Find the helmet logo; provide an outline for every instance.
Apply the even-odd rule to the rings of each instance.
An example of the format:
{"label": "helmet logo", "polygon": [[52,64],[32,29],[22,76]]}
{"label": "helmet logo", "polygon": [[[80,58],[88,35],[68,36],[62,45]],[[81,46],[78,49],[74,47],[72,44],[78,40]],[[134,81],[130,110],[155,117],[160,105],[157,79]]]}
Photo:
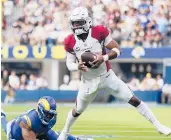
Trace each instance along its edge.
{"label": "helmet logo", "polygon": [[40,99],[40,102],[39,100],[38,104],[41,103],[42,103],[45,109],[45,110],[49,111],[50,110],[50,106],[47,100],[45,99]]}

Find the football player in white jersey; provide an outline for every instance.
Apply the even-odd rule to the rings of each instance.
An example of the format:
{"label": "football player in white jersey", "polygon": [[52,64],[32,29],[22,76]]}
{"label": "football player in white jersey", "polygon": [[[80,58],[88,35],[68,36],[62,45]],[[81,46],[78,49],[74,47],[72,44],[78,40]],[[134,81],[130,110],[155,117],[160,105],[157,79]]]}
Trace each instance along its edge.
{"label": "football player in white jersey", "polygon": [[[91,103],[100,90],[102,89],[114,96],[121,99],[135,107],[139,113],[143,116],[150,122],[153,124],[157,131],[165,135],[171,134],[171,129],[165,126],[160,123],[146,104],[142,101],[137,98],[123,81],[118,78],[112,70],[110,66],[109,61],[118,57],[121,53],[120,47],[118,45],[111,37],[108,29],[102,25],[92,26],[91,19],[86,8],[82,7],[78,7],[71,12],[70,21],[71,28],[74,33],[65,38],[65,49],[67,53],[66,65],[70,71],[75,71],[80,70],[82,74],[82,78],[80,88],[77,95],[76,104],[74,108],[70,111],[69,111],[65,125],[58,140],[66,140],[70,129],[72,125],[76,120],[81,113],[85,110],[89,103]],[[92,68],[87,68],[81,60],[81,54],[85,52],[85,51],[89,51],[97,55],[96,61],[91,62]],[[111,51],[107,54],[105,50],[106,48]],[[78,61],[78,63],[75,62]]]}

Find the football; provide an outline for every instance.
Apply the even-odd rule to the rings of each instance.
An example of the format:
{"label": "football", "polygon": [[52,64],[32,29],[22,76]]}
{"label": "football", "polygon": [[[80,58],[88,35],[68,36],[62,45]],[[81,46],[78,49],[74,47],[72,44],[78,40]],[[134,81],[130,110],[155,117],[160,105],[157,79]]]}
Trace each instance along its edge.
{"label": "football", "polygon": [[91,52],[84,52],[81,56],[82,61],[86,63],[84,65],[88,67],[89,68],[91,68],[91,64],[90,66],[89,62],[93,62],[96,58],[96,55]]}

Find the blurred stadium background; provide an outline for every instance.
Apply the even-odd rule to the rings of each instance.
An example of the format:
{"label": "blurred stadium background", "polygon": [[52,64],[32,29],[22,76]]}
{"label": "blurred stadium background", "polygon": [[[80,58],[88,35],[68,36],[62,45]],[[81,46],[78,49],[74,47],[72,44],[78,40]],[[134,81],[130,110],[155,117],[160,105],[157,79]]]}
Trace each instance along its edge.
{"label": "blurred stadium background", "polygon": [[[161,104],[171,104],[171,0],[2,0],[2,28],[1,61],[1,100],[3,107],[8,113],[13,112],[14,114],[9,117],[10,119],[28,108],[27,105],[23,106],[10,106],[5,104],[17,103],[34,102],[38,100],[41,96],[46,95],[53,96],[59,102],[74,102],[79,88],[80,76],[80,72],[69,72],[66,67],[65,62],[65,51],[63,45],[64,38],[71,32],[68,22],[68,16],[71,10],[78,6],[86,6],[90,12],[94,25],[98,24],[102,24],[106,26],[110,29],[112,37],[118,42],[122,49],[122,56],[115,60],[111,61],[111,65],[117,76],[127,83],[137,96],[146,102]],[[103,103],[105,104],[110,103],[114,104],[122,102],[102,91],[96,98],[94,102]],[[163,116],[159,113],[169,113],[170,107],[161,109],[157,105],[156,112],[161,120],[167,120],[170,115]],[[128,115],[132,120],[131,124],[127,118],[125,121],[129,127],[133,127],[137,124],[143,124],[144,120],[137,121],[133,123],[134,118],[131,114],[132,110],[128,110]],[[91,114],[86,114],[83,118],[84,125],[95,120],[91,118]],[[105,125],[101,121],[106,121],[99,119],[95,124]],[[63,116],[66,116],[66,112],[64,107],[60,107],[62,108]],[[119,125],[116,118],[114,125]],[[96,106],[96,110],[104,108]],[[86,132],[76,132],[76,134],[82,134]],[[15,114],[13,110],[18,110],[19,112]],[[90,108],[87,113],[92,112]],[[64,117],[63,119],[61,125],[64,123]],[[75,125],[79,127],[79,123]],[[151,140],[156,138],[148,138]],[[101,116],[103,112],[98,115]],[[162,140],[165,138],[161,137]],[[86,134],[91,134],[87,132]]]}

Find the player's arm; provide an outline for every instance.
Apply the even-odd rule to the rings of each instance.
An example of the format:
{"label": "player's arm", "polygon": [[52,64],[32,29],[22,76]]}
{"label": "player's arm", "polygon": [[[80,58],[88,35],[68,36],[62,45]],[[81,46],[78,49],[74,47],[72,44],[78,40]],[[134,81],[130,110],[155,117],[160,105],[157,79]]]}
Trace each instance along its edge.
{"label": "player's arm", "polygon": [[96,68],[102,63],[105,61],[114,59],[119,56],[120,56],[121,52],[121,50],[119,46],[116,41],[113,40],[110,35],[109,31],[106,27],[102,26],[100,27],[102,32],[102,37],[101,37],[104,42],[104,47],[110,50],[108,54],[98,55],[97,56],[96,60],[93,61],[92,64],[93,67]]}
{"label": "player's arm", "polygon": [[67,68],[71,71],[75,71],[78,70],[78,64],[76,62],[76,56],[68,52],[67,51],[66,60],[66,64]]}
{"label": "player's arm", "polygon": [[67,51],[66,62],[67,67],[70,71],[74,71],[81,70],[86,72],[88,69],[87,68],[81,60],[79,60],[79,63],[76,63],[76,56],[68,52]]}
{"label": "player's arm", "polygon": [[35,134],[31,129],[31,122],[29,118],[27,117],[29,116],[24,116],[21,121],[20,123],[20,127],[22,132],[22,136],[24,140],[36,140],[36,135]]}
{"label": "player's arm", "polygon": [[26,124],[22,121],[21,120],[20,125],[22,133],[22,136],[24,140],[36,140],[36,136],[34,132],[31,130],[30,129],[27,124]]}
{"label": "player's arm", "polygon": [[116,41],[112,40],[111,40],[109,44],[105,46],[106,48],[110,50],[108,54],[104,55],[103,54],[104,61],[111,60],[117,58],[119,55],[120,57],[121,51],[121,50],[119,46]]}

